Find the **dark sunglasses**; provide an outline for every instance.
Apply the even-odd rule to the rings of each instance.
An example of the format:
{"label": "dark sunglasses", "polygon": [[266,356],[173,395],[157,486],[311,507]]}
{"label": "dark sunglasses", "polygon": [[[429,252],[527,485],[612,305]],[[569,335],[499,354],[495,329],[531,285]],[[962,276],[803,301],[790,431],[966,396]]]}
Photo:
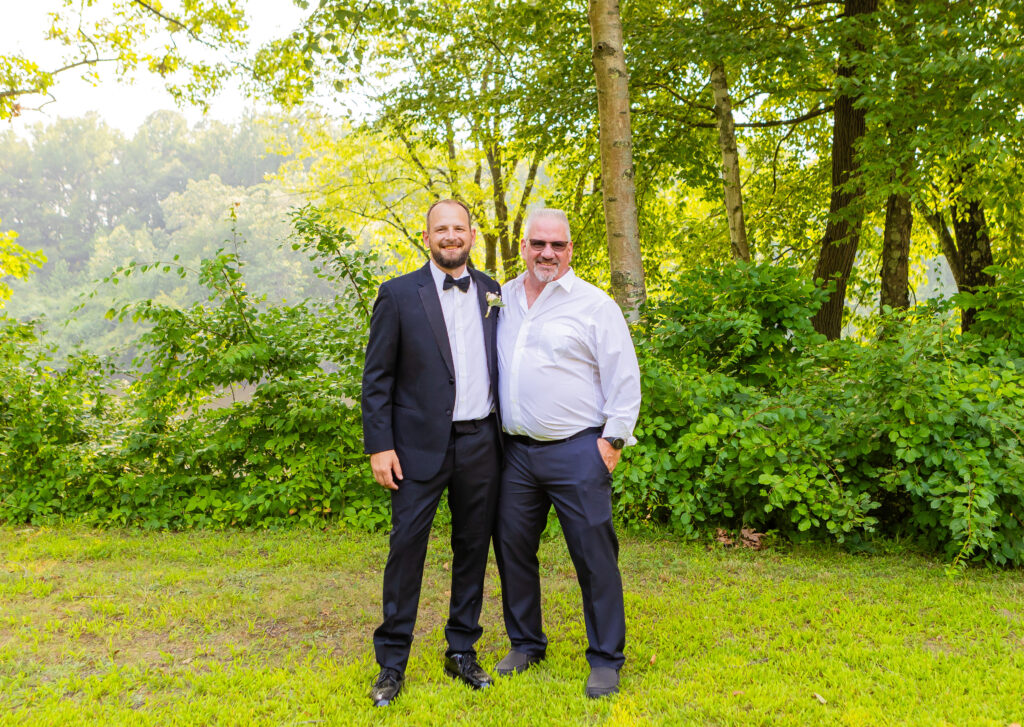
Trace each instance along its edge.
{"label": "dark sunglasses", "polygon": [[532,250],[539,252],[544,250],[546,246],[550,245],[553,251],[557,253],[564,252],[569,244],[567,241],[547,241],[534,239],[530,239],[528,242]]}

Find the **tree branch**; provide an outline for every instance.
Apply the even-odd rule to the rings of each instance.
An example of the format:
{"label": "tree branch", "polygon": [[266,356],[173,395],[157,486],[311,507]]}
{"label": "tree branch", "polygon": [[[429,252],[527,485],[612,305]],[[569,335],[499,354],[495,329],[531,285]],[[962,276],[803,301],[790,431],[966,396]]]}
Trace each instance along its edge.
{"label": "tree branch", "polygon": [[940,211],[934,211],[921,200],[917,205],[919,211],[937,236],[958,288],[962,287],[963,267],[960,252]]}
{"label": "tree branch", "polygon": [[216,46],[204,39],[178,19],[169,16],[161,12],[151,5],[141,0],[131,0],[132,3],[141,7],[145,10],[161,19],[185,32],[189,36],[198,42],[212,48]]}
{"label": "tree branch", "polygon": [[[825,106],[794,118],[759,122],[736,123],[734,128],[769,128],[783,126],[795,125],[822,115],[829,113],[834,110],[833,104]],[[708,122],[694,121],[682,116],[655,110],[647,110],[646,114],[665,118],[679,122],[684,125],[696,128],[704,128],[717,129],[717,122]],[[639,109],[633,109],[634,113],[639,116],[645,113]]]}

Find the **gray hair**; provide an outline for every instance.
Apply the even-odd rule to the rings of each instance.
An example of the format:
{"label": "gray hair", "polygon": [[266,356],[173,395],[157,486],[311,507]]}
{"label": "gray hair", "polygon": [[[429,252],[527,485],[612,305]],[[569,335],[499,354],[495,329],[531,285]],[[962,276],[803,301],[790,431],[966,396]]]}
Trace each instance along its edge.
{"label": "gray hair", "polygon": [[539,208],[530,212],[526,220],[524,227],[524,239],[528,240],[531,228],[536,221],[543,219],[552,219],[560,221],[565,225],[566,231],[566,242],[572,242],[570,226],[566,213],[560,209],[550,208]]}

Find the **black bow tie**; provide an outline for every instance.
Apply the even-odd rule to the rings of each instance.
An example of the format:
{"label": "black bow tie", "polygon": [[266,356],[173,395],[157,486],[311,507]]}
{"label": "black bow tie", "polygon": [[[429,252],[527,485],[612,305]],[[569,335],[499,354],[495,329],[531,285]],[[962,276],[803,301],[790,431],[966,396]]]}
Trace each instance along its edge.
{"label": "black bow tie", "polygon": [[459,288],[460,291],[464,293],[468,292],[470,285],[471,278],[467,275],[456,280],[450,274],[446,274],[443,284],[443,290],[447,290],[454,286]]}

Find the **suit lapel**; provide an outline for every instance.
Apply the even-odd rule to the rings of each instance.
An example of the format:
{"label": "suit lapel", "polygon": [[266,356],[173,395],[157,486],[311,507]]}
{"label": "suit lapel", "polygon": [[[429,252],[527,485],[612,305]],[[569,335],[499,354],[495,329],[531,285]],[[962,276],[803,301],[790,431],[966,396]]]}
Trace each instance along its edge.
{"label": "suit lapel", "polygon": [[419,278],[419,295],[422,302],[435,339],[445,363],[449,369],[450,375],[454,376],[455,370],[451,348],[443,315],[438,295],[428,263],[421,270]]}

